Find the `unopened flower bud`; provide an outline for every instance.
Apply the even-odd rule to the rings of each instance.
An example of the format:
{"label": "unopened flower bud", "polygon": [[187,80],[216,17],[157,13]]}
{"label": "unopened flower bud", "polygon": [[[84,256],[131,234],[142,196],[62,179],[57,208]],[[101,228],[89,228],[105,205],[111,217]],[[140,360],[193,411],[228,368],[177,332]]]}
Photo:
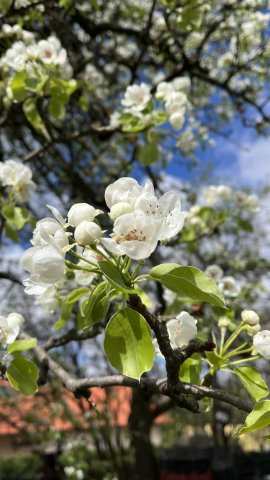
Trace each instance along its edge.
{"label": "unopened flower bud", "polygon": [[97,224],[93,222],[83,221],[76,228],[74,234],[75,239],[78,244],[84,246],[93,244],[102,234],[102,232],[100,228]]}
{"label": "unopened flower bud", "polygon": [[225,317],[221,317],[223,318],[220,318],[218,322],[218,326],[221,328],[227,328],[229,326],[230,322],[231,321],[227,318]]}
{"label": "unopened flower bud", "polygon": [[245,310],[243,311],[242,311],[241,315],[243,322],[250,326],[254,326],[260,323],[260,319],[258,315],[255,311],[251,310]]}
{"label": "unopened flower bud", "polygon": [[81,223],[85,221],[89,222],[93,222],[94,218],[100,213],[101,213],[101,210],[97,210],[92,206],[86,203],[78,203],[73,205],[70,209],[68,213],[68,222],[71,226],[76,227]]}
{"label": "unopened flower bud", "polygon": [[180,111],[172,113],[169,119],[173,128],[176,130],[180,129],[183,125],[185,120],[185,112],[182,108]]}
{"label": "unopened flower bud", "polygon": [[133,209],[130,203],[126,202],[119,202],[117,203],[111,207],[110,213],[109,215],[112,220],[114,220],[120,216],[127,213],[131,213],[133,210]]}
{"label": "unopened flower bud", "polygon": [[252,326],[248,325],[247,326],[247,330],[246,330],[248,335],[253,336],[257,334],[261,329],[261,327],[259,323],[257,324]]}

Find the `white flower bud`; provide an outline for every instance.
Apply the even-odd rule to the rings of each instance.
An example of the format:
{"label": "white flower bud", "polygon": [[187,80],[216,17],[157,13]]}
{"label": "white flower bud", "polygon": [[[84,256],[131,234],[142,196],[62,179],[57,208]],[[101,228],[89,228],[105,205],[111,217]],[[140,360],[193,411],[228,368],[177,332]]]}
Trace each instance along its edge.
{"label": "white flower bud", "polygon": [[243,322],[250,326],[254,326],[260,323],[260,319],[258,315],[255,311],[251,310],[245,310],[243,311],[242,311],[241,315]]}
{"label": "white flower bud", "polygon": [[68,213],[68,222],[71,226],[76,227],[81,223],[85,221],[89,222],[93,222],[94,218],[102,211],[98,210],[97,210],[92,206],[86,203],[78,203],[73,205],[70,209]]}
{"label": "white flower bud", "polygon": [[246,329],[248,335],[253,336],[257,334],[261,329],[261,328],[260,324],[257,324],[252,326],[248,325],[247,327],[247,331]]}
{"label": "white flower bud", "polygon": [[231,321],[227,318],[225,317],[221,317],[223,318],[220,318],[218,322],[218,326],[221,328],[227,328],[229,326],[230,322]]}
{"label": "white flower bud", "polygon": [[79,244],[80,245],[84,246],[93,244],[102,234],[102,232],[100,228],[96,223],[87,221],[83,221],[76,227],[74,235],[75,239]]}
{"label": "white flower bud", "polygon": [[182,128],[185,118],[185,113],[184,109],[181,109],[181,110],[172,114],[169,119],[172,126],[175,130]]}
{"label": "white flower bud", "polygon": [[111,207],[110,213],[109,215],[112,220],[114,220],[120,216],[127,213],[131,213],[133,210],[133,209],[130,203],[126,202],[119,202],[117,203]]}

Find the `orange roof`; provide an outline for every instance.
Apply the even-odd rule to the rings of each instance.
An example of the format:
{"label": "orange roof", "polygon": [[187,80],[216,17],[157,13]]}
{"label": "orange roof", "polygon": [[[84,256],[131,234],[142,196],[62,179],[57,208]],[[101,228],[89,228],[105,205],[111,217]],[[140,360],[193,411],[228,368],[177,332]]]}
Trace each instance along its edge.
{"label": "orange roof", "polygon": [[[42,387],[36,395],[30,397],[26,397],[19,393],[14,392],[6,383],[1,383],[1,388],[3,393],[0,398],[0,435],[16,434],[23,431],[27,431],[28,433],[36,431],[45,432],[53,429],[63,431],[72,429],[85,430],[98,422],[99,426],[108,425],[122,427],[127,426],[130,410],[130,402],[132,394],[132,389],[125,387],[112,387],[105,389],[95,387],[91,389],[91,394],[88,400],[81,398],[77,399],[72,393],[66,390],[56,391],[55,392],[47,387]],[[157,418],[155,423],[164,423],[170,421],[169,416],[163,414]]]}

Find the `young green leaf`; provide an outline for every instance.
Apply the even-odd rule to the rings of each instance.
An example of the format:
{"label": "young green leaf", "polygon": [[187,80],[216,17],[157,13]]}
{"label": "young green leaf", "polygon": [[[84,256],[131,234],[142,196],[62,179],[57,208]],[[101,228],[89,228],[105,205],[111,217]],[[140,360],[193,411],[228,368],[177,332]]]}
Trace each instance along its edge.
{"label": "young green leaf", "polygon": [[99,267],[111,285],[118,290],[119,290],[126,293],[132,293],[136,291],[130,287],[126,285],[119,271],[116,266],[113,265],[107,261],[101,261],[103,262],[99,262]]}
{"label": "young green leaf", "polygon": [[10,83],[10,86],[14,99],[18,101],[22,101],[26,98],[27,94],[25,83],[27,77],[26,73],[22,71],[23,72],[17,72],[12,79]]}
{"label": "young green leaf", "polygon": [[231,372],[238,376],[242,383],[245,388],[256,401],[258,401],[265,397],[270,393],[267,386],[260,374],[254,367],[248,366],[243,366],[236,368]]}
{"label": "young green leaf", "polygon": [[8,353],[11,354],[15,352],[28,350],[33,348],[35,347],[37,343],[37,339],[35,338],[31,338],[29,339],[21,340],[17,340],[8,346]]}
{"label": "young green leaf", "polygon": [[24,101],[23,106],[23,110],[26,117],[29,122],[37,132],[41,134],[48,140],[50,140],[50,137],[45,125],[38,111],[36,104],[36,99],[31,97]]}
{"label": "young green leaf", "polygon": [[200,384],[200,376],[202,368],[202,359],[199,354],[194,354],[193,356],[184,361],[184,362],[181,366],[179,372],[179,379],[183,382],[185,382],[195,384]]}
{"label": "young green leaf", "polygon": [[166,287],[182,296],[187,296],[197,302],[206,302],[216,306],[226,308],[224,299],[217,287],[215,282],[211,279],[203,272],[197,268],[188,266],[180,266],[176,264],[163,264],[155,267],[150,270],[149,275],[151,278],[159,282]]}
{"label": "young green leaf", "polygon": [[32,395],[38,390],[37,382],[39,373],[37,368],[35,364],[31,361],[27,359],[20,355],[17,355],[11,362],[7,369],[6,373],[8,380],[12,387],[27,396]]}
{"label": "young green leaf", "polygon": [[81,287],[76,289],[66,297],[66,302],[69,303],[74,303],[90,293],[90,292],[89,288],[83,287]]}
{"label": "young green leaf", "polygon": [[257,403],[247,417],[246,417],[244,425],[237,431],[236,435],[240,435],[264,428],[270,425],[270,400],[264,400]]}
{"label": "young green leaf", "polygon": [[205,353],[207,358],[212,365],[217,369],[218,369],[224,365],[226,365],[228,362],[227,358],[219,355],[215,349],[214,351],[210,351]]}
{"label": "young green leaf", "polygon": [[152,368],[154,360],[154,350],[150,330],[143,316],[129,308],[125,308],[114,315],[110,320],[106,329],[105,334],[104,348],[108,359],[114,368],[118,369],[123,374],[133,378],[139,379],[144,372],[148,371]]}
{"label": "young green leaf", "polygon": [[60,330],[66,323],[70,317],[72,311],[73,305],[72,303],[68,302],[65,300],[62,305],[60,317],[59,318],[55,325],[55,329],[58,330]]}
{"label": "young green leaf", "polygon": [[97,285],[91,294],[88,301],[85,304],[83,310],[84,317],[83,318],[83,323],[81,324],[81,328],[90,329],[94,324],[103,320],[108,311],[110,303],[110,286],[107,281],[103,281],[103,282]]}

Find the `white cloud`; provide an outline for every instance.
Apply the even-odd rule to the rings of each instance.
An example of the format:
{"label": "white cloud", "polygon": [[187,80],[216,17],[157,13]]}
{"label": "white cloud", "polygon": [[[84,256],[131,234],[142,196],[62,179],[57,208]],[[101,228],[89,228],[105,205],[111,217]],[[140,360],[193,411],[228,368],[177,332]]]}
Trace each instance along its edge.
{"label": "white cloud", "polygon": [[239,155],[237,159],[238,168],[240,176],[240,181],[250,186],[261,186],[266,184],[270,184],[270,139],[261,139],[251,144],[245,145],[245,149],[241,150]]}

